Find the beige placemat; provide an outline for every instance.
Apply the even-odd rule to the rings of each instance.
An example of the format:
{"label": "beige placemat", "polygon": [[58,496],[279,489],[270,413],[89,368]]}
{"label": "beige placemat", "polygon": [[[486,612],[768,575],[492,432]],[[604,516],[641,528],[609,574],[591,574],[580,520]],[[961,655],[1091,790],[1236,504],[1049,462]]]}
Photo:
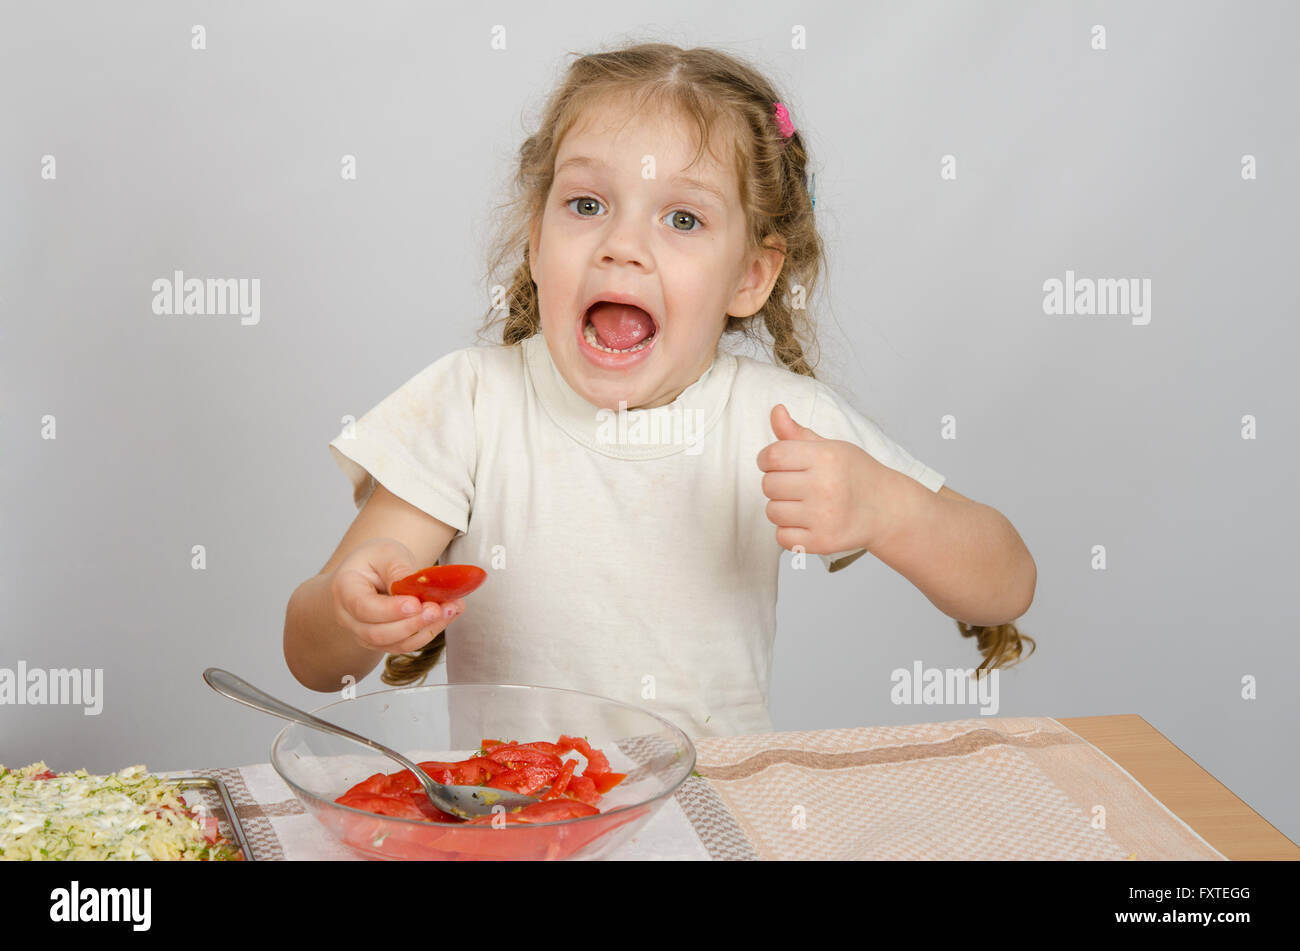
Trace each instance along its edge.
{"label": "beige placemat", "polygon": [[[980,718],[912,725],[698,738],[696,772],[631,841],[619,847],[611,859],[706,860],[800,859],[805,860],[1057,860],[1227,860],[1101,751],[1052,718]],[[186,773],[218,777],[226,783],[256,860],[348,860],[360,857],[332,837],[301,805],[268,763],[242,767],[192,770]]]}
{"label": "beige placemat", "polygon": [[693,776],[677,795],[709,854],[715,859],[946,860],[1227,860],[1105,754],[1052,718],[979,718],[916,725],[698,738],[698,778]]}

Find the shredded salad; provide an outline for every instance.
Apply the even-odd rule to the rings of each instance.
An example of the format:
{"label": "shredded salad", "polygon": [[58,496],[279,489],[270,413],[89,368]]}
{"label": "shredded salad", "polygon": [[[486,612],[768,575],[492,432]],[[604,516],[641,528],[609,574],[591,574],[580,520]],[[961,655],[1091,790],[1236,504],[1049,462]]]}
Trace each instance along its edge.
{"label": "shredded salad", "polygon": [[171,783],[148,773],[141,764],[104,776],[88,774],[84,769],[68,773],[54,773],[43,761],[15,771],[0,765],[0,860],[242,860],[242,853],[221,835],[216,817],[198,817]]}

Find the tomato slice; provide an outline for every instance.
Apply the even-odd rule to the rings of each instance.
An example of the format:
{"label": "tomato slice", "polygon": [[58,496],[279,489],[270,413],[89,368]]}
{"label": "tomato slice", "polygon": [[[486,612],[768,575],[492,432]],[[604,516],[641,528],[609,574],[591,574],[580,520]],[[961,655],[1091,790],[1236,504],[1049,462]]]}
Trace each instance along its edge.
{"label": "tomato slice", "polygon": [[610,772],[610,766],[607,758],[603,752],[598,749],[593,749],[585,738],[562,735],[559,739],[558,744],[564,753],[575,749],[586,758],[588,763],[582,775],[591,778]]}
{"label": "tomato slice", "polygon": [[553,781],[548,791],[540,798],[546,801],[559,798],[564,792],[573,775],[578,760],[567,760],[559,773]]}
{"label": "tomato slice", "polygon": [[460,817],[444,812],[432,805],[421,789],[420,795],[387,796],[347,793],[335,800],[338,804],[381,815],[437,822],[458,823],[462,821]]}
{"label": "tomato slice", "polygon": [[[472,757],[466,760],[455,762],[442,762],[430,761],[417,764],[436,782],[451,785],[481,785],[497,774],[509,771],[509,767],[483,757]],[[413,792],[418,790],[423,792],[419,782],[409,770],[403,770],[397,775],[402,777],[403,790]]]}
{"label": "tomato slice", "polygon": [[515,769],[522,765],[535,765],[550,768],[554,771],[558,771],[562,765],[558,756],[543,751],[517,746],[503,746],[492,749],[484,758],[499,763],[504,763]]}
{"label": "tomato slice", "polygon": [[557,758],[567,751],[557,744],[541,741],[524,743],[486,739],[480,741],[483,755],[490,755],[494,752],[507,749],[519,749],[545,753]]}
{"label": "tomato slice", "polygon": [[412,595],[424,601],[441,603],[463,597],[478,588],[487,578],[486,572],[475,565],[436,565],[421,570],[394,582],[390,586],[390,592],[393,596]]}
{"label": "tomato slice", "polygon": [[626,778],[626,774],[610,772],[594,776],[594,781],[597,792],[603,795]]}
{"label": "tomato slice", "polygon": [[395,778],[383,773],[376,773],[349,789],[348,794],[358,793],[362,794],[381,795],[387,791]]}
{"label": "tomato slice", "polygon": [[[462,764],[455,762],[441,762],[427,761],[418,764],[429,776],[435,782],[451,785],[460,785],[457,774]],[[412,772],[408,770],[403,770],[391,777],[392,781],[390,785],[395,794],[405,791],[413,791],[418,788],[422,788]]]}
{"label": "tomato slice", "polygon": [[600,797],[593,779],[584,775],[573,775],[569,781],[563,795],[578,800],[594,807],[598,802]]}
{"label": "tomato slice", "polygon": [[531,796],[548,786],[558,773],[558,769],[552,770],[543,766],[525,765],[516,770],[495,776],[486,784],[490,787],[505,790]]}

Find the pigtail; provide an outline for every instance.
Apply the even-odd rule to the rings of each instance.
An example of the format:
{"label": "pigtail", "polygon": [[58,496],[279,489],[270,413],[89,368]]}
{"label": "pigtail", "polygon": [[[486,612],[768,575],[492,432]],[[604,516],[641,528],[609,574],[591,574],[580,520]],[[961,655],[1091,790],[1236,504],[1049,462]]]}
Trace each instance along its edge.
{"label": "pigtail", "polygon": [[[968,625],[958,620],[958,628],[964,637],[976,637],[977,647],[985,659],[976,671],[976,676],[980,677],[980,672],[1002,667],[1010,667],[1031,656],[1036,648],[1034,639],[1019,632],[1015,624],[1009,623],[989,627]],[[1030,647],[1029,652],[1022,656],[1022,643],[1027,641]]]}
{"label": "pigtail", "polygon": [[384,669],[381,675],[382,682],[392,686],[404,686],[414,683],[418,685],[423,683],[428,673],[438,662],[446,645],[445,629],[436,635],[430,643],[410,654],[394,654],[386,656]]}

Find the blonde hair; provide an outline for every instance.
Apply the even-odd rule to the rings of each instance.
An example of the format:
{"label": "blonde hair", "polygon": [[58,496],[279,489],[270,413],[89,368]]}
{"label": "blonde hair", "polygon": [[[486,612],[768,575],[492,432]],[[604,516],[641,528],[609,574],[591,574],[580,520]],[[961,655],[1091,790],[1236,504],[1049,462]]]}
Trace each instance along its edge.
{"label": "blonde hair", "polygon": [[[555,161],[562,139],[596,103],[625,101],[633,115],[641,111],[679,115],[693,123],[698,134],[693,166],[707,150],[731,156],[746,220],[746,254],[758,251],[769,237],[777,234],[785,243],[784,264],[767,301],[752,317],[727,316],[722,335],[745,336],[771,352],[778,364],[800,375],[815,376],[807,352],[816,348],[815,329],[804,308],[826,266],[825,250],[815,222],[812,197],[808,190],[809,156],[799,129],[784,139],[773,115],[774,104],[782,99],[763,75],[727,53],[707,48],[683,49],[670,44],[648,43],[578,57],[545,103],[537,130],[520,146],[511,199],[498,208],[501,223],[488,270],[489,278],[508,271],[503,294],[487,313],[478,335],[489,342],[499,324],[501,345],[516,345],[540,332],[541,317],[528,257],[531,227],[541,219],[553,180]],[[963,636],[974,637],[984,658],[980,671],[1021,660],[1022,640],[1035,643],[1010,624],[982,628],[957,622]],[[394,686],[422,680],[446,647],[443,632],[415,654],[388,656],[381,679]],[[722,139],[723,149],[712,150],[716,139]]]}

